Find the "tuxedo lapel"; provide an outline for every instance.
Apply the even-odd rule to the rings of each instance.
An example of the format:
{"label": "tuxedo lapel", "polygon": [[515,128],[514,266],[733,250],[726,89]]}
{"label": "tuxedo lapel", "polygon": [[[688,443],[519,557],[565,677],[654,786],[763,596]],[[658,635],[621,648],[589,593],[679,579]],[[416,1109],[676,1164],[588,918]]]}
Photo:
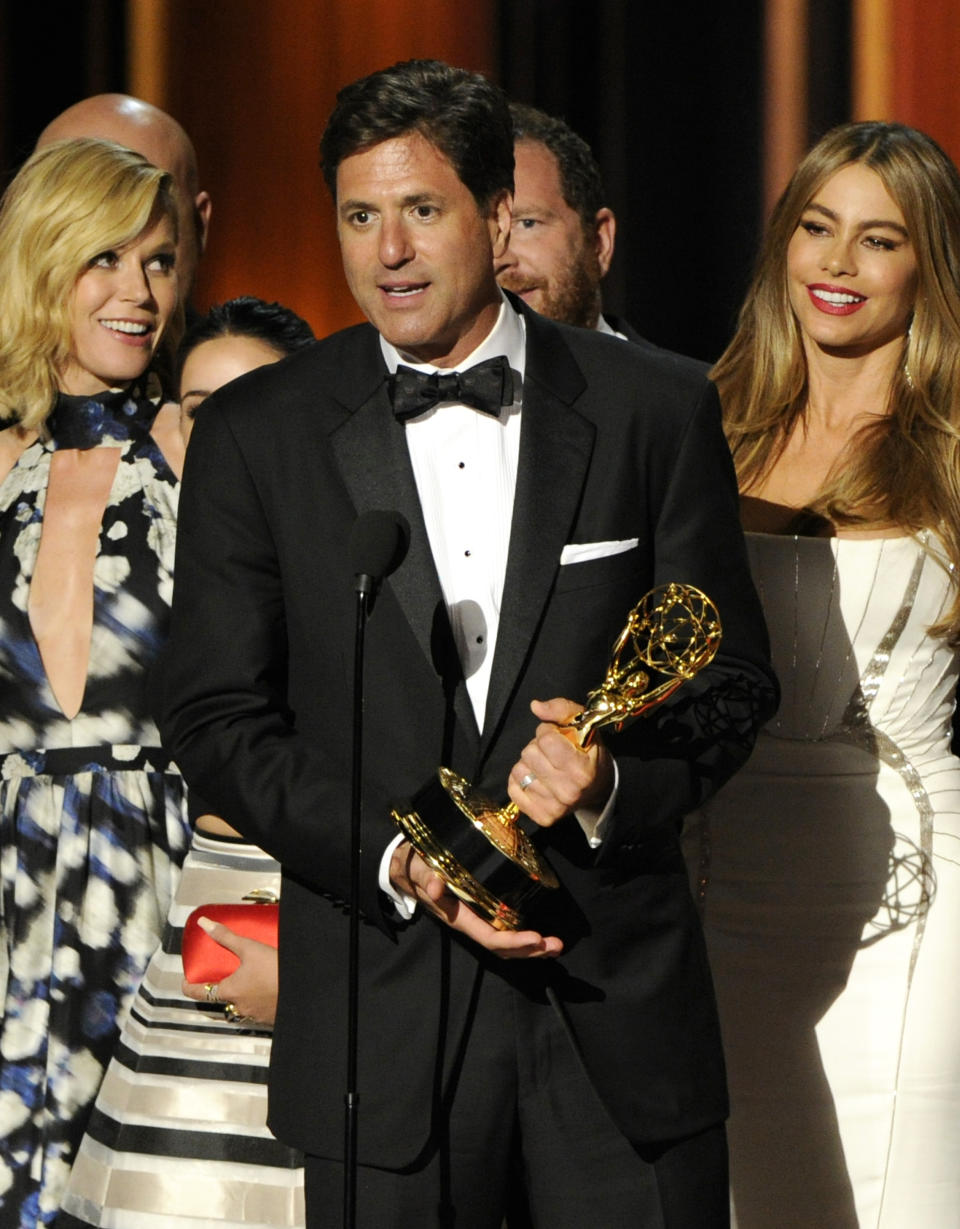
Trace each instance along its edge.
{"label": "tuxedo lapel", "polygon": [[[387,581],[429,665],[449,686],[453,672],[461,676],[454,680],[453,694],[456,716],[475,742],[479,735],[476,720],[462,678],[415,483],[403,426],[394,418],[385,381],[386,373],[375,332],[370,331],[377,353],[357,360],[357,370],[369,370],[373,358],[381,373],[373,389],[368,389],[365,399],[333,433],[330,440],[341,473],[358,514],[378,509],[400,512],[410,525],[410,544],[406,559]],[[351,411],[348,377],[334,394]]]}
{"label": "tuxedo lapel", "polygon": [[[519,461],[502,606],[483,727],[482,750],[486,751],[501,725],[531,648],[557,573],[562,547],[569,541],[593,447],[595,426],[571,408],[585,387],[585,379],[557,328],[521,305],[517,305],[525,318],[527,335]],[[331,436],[331,445],[358,514],[371,509],[397,510],[409,521],[411,534],[408,557],[388,581],[431,669],[448,677],[452,635],[418,497],[403,428],[393,417],[385,381],[386,372],[374,330],[358,330],[364,346],[376,348],[345,365],[335,393],[350,414]],[[461,676],[454,690],[454,708],[459,722],[475,741],[478,737],[476,719]],[[379,375],[361,391],[357,408],[358,389],[350,382],[350,371],[373,369]]]}
{"label": "tuxedo lapel", "polygon": [[526,320],[527,337],[519,462],[504,590],[482,736],[482,753],[486,752],[498,732],[534,640],[559,567],[560,556],[575,520],[595,438],[595,426],[570,407],[585,387],[584,377],[558,330],[525,308],[520,308]]}

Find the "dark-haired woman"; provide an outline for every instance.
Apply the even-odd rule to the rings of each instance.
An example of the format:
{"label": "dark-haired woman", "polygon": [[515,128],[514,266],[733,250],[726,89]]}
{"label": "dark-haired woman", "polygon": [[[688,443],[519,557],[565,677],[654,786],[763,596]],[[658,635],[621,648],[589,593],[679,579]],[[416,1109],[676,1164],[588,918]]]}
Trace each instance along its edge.
{"label": "dark-haired woman", "polygon": [[[81,1225],[136,1229],[152,1224],[233,1227],[268,1224],[273,1229],[293,1229],[304,1224],[302,1167],[299,1155],[274,1139],[266,1124],[266,1081],[277,989],[276,949],[213,924],[212,937],[240,957],[240,968],[217,983],[191,986],[184,981],[180,947],[184,922],[195,907],[218,902],[237,903],[250,893],[279,894],[279,866],[216,815],[196,815],[195,831],[161,946],[151,961],[107,1073],[73,1171],[58,1229]],[[177,355],[182,431],[187,439],[199,404],[222,384],[267,363],[273,363],[314,340],[309,326],[289,309],[246,296],[214,307],[188,330]]]}
{"label": "dark-haired woman", "polygon": [[177,358],[177,379],[180,391],[180,427],[185,443],[189,440],[196,409],[213,391],[243,374],[293,353],[316,340],[309,324],[285,306],[250,296],[241,296],[213,306],[205,315],[191,325],[181,343]]}
{"label": "dark-haired woman", "polygon": [[950,720],[957,686],[960,622],[960,176],[933,140],[900,124],[858,123],[829,132],[803,160],[776,208],[736,335],[714,370],[739,478],[754,579],[765,607],[783,699],[745,768],[688,826],[689,858],[701,901],[721,1014],[732,1103],[729,1131],[733,1206],[738,1229],[941,1229],[960,1221],[960,764],[950,753]]}

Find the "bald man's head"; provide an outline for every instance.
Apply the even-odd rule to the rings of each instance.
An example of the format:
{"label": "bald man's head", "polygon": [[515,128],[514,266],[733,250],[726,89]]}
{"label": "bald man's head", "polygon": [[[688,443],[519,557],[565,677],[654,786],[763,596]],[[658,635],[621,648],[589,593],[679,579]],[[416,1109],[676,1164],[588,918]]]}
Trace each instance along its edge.
{"label": "bald man's head", "polygon": [[101,94],[83,100],[71,106],[50,122],[40,135],[37,148],[58,140],[88,137],[111,140],[141,154],[153,164],[170,173],[175,181],[179,223],[178,264],[184,297],[190,297],[198,261],[205,245],[211,205],[208,193],[200,190],[195,152],[192,143],[181,125],[164,111],[142,100],[124,94]]}

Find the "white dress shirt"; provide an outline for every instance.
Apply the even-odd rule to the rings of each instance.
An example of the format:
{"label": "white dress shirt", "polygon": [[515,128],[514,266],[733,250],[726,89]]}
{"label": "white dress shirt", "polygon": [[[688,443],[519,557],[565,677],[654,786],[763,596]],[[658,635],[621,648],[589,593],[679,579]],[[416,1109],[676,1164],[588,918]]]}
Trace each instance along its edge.
{"label": "white dress shirt", "polygon": [[[503,593],[519,453],[521,406],[520,380],[515,380],[515,400],[498,418],[459,403],[443,402],[406,422],[406,440],[431,549],[478,727],[482,729]],[[453,370],[464,370],[502,354],[522,381],[525,357],[525,326],[523,320],[504,298],[495,325],[484,341]],[[394,373],[399,363],[427,373],[442,370],[432,365],[411,361],[382,337],[379,342],[389,371]]]}
{"label": "white dress shirt", "polygon": [[[462,371],[502,354],[516,374],[513,405],[503,407],[499,418],[455,402],[442,402],[405,423],[407,445],[430,545],[478,727],[482,730],[503,594],[518,464],[526,333],[525,322],[504,297],[497,319],[489,335],[455,367],[442,369],[409,358],[381,336],[380,345],[388,369],[392,375],[400,364],[428,373]],[[397,891],[388,877],[392,852],[403,839],[402,833],[387,847],[380,864],[379,884],[405,918],[412,917],[417,901]],[[576,815],[592,847],[600,844],[602,827],[616,797],[616,784],[603,811],[581,809]]]}

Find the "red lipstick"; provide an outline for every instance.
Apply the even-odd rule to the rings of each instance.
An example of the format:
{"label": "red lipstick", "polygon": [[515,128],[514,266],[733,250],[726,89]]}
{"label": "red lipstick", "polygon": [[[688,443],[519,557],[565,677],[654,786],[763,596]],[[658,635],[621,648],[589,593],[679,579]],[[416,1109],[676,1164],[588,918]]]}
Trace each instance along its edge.
{"label": "red lipstick", "polygon": [[829,315],[844,316],[853,314],[867,301],[867,297],[843,287],[827,284],[814,283],[806,286],[810,300],[819,311]]}

